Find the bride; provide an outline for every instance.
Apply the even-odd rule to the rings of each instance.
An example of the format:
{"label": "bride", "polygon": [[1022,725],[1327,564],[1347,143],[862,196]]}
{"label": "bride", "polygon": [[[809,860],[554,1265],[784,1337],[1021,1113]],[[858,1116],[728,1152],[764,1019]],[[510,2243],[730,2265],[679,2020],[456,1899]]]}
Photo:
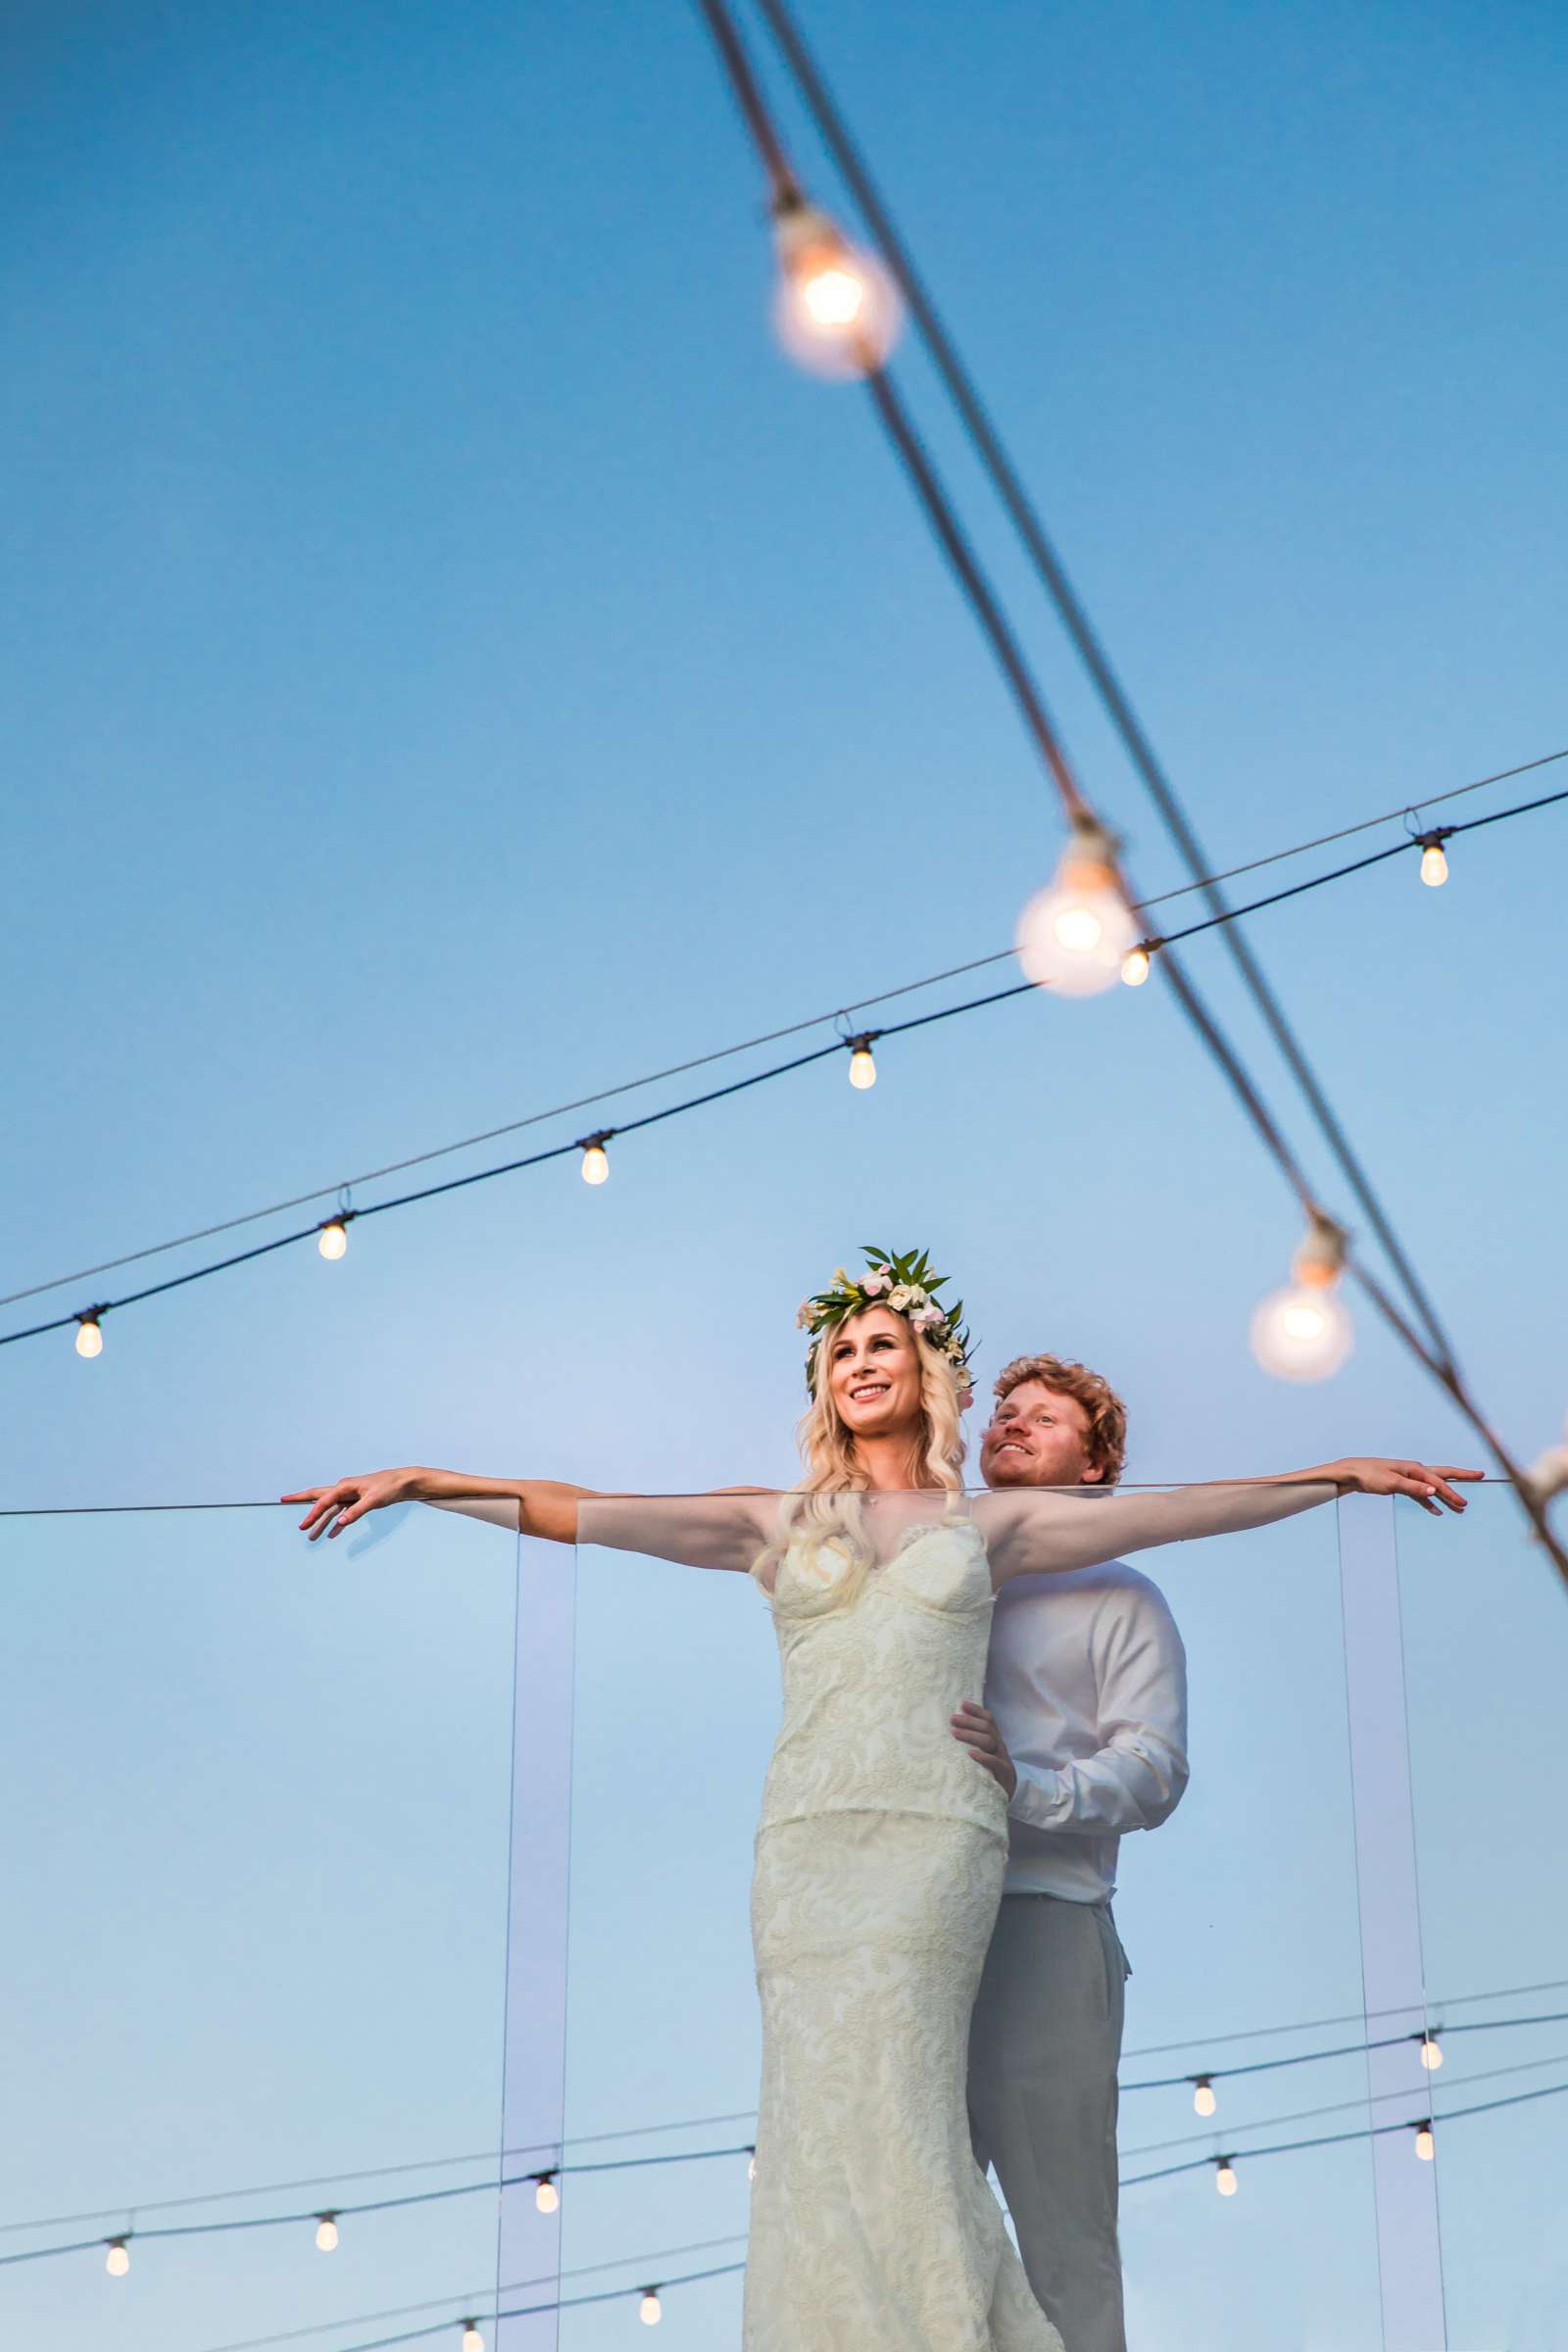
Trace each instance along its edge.
{"label": "bride", "polygon": [[416,1499],[500,1518],[532,1537],[615,1547],[754,1576],[769,1597],[783,1663],[783,1715],[764,1788],[753,1888],[753,1928],[764,2042],[743,2342],[749,2352],[1060,2352],[1062,2338],[1033,2299],[996,2200],[971,2152],[964,2094],[969,2017],[1001,1895],[1007,1847],[1006,1801],[962,1705],[981,1693],[995,1590],[1016,1574],[1072,1570],[1164,1542],[1259,1527],[1351,1491],[1413,1494],[1429,1511],[1465,1507],[1449,1482],[1481,1473],[1359,1457],[1265,1479],[1125,1496],[1092,1488],[964,1494],[960,1411],[968,1401],[967,1336],[923,1254],[868,1250],[865,1271],[836,1278],[801,1307],[810,1403],[800,1430],[805,1476],[791,1493],[741,1488],[689,1496],[615,1496],[554,1481],[488,1479],[420,1467],[381,1471],[282,1496],[311,1505],[302,1529],[331,1537],[381,1506]]}

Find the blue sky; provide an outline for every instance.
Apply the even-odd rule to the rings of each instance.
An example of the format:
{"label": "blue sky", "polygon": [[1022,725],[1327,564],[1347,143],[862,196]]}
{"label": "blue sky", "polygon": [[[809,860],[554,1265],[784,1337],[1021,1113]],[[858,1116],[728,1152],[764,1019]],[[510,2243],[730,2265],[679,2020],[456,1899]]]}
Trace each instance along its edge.
{"label": "blue sky", "polygon": [[[858,394],[792,372],[766,331],[769,267],[757,174],[693,11],[108,5],[18,11],[8,78],[5,634],[0,659],[12,774],[4,852],[6,1292],[387,1162],[1004,946],[1059,844],[1051,798]],[[965,11],[853,0],[808,24],[1208,848],[1227,865],[1562,747],[1563,29],[1547,8],[1129,6]],[[360,1226],[340,1266],[304,1248],[113,1318],[93,1365],[61,1335],[0,1350],[6,1505],[256,1499],[367,1463],[415,1459],[658,1486],[788,1475],[800,1382],[793,1306],[861,1237],[929,1246],[968,1298],[986,1375],[1018,1347],[1054,1346],[1102,1366],[1129,1397],[1138,1477],[1262,1471],[1356,1448],[1472,1456],[1452,1411],[1363,1317],[1351,1363],[1321,1390],[1271,1384],[1246,1354],[1246,1321],[1296,1242],[1294,1210],[1158,985],[1080,1005],[1029,999],[885,1048],[870,1096],[832,1063],[623,1144],[597,1193],[565,1163]],[[1479,1395],[1527,1457],[1557,1434],[1564,1405],[1559,811],[1460,842],[1446,890],[1421,890],[1412,858],[1257,918],[1251,932],[1450,1322]],[[471,1529],[426,1537],[440,1596],[381,1622],[381,1575],[305,1563],[278,1519],[171,1553],[167,1521],[16,1528],[12,1665],[24,1690],[99,1618],[58,1619],[77,1576],[133,1609],[145,1667],[185,1656],[192,1766],[240,1738],[218,1657],[276,1679],[251,1771],[323,1703],[261,1637],[325,1592],[346,1675],[362,1619],[417,1686],[437,1622],[493,1710],[469,1770],[475,1870],[493,1823],[506,1570]],[[1151,891],[1178,873],[912,355],[903,379],[1016,610],[1086,783]],[[74,2139],[37,2211],[287,2172],[283,2147],[191,2147],[189,2087],[155,2069],[126,2099],[127,2142]],[[31,1809],[21,1870],[39,1906],[131,1753],[172,1771],[158,1710]],[[57,2048],[89,1975],[107,1999],[114,1943],[82,1930],[70,1973],[21,1971],[32,2041]],[[1191,957],[1259,1063],[1331,1204],[1348,1211],[1208,941]],[[150,1903],[189,1883],[173,1837],[137,1848]],[[5,1329],[107,1295],[97,1280],[5,1310]],[[1547,787],[1550,771],[1472,798],[1469,814]]]}

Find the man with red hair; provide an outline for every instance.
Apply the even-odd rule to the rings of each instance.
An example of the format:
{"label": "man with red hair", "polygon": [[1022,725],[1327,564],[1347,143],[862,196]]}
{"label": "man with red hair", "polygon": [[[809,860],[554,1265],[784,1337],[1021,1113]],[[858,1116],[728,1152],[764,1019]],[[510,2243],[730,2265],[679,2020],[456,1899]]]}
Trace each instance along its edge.
{"label": "man with red hair", "polygon": [[[1111,1913],[1121,1834],[1159,1826],[1173,1811],[1187,1784],[1185,1652],[1170,1610],[1153,1582],[1123,1562],[1012,1580],[1001,1591],[994,1619],[984,1705],[967,1704],[953,1728],[1009,1795],[1010,1852],[1004,1896],[974,2013],[968,2065],[971,2128],[978,2161],[996,2168],[1033,2290],[1072,2352],[1126,2352],[1117,2223],[1117,2083],[1127,1965]],[[981,1472],[990,1488],[1113,1485],[1125,1455],[1126,1409],[1102,1377],[1053,1354],[1017,1358],[1003,1370],[981,1450]]]}

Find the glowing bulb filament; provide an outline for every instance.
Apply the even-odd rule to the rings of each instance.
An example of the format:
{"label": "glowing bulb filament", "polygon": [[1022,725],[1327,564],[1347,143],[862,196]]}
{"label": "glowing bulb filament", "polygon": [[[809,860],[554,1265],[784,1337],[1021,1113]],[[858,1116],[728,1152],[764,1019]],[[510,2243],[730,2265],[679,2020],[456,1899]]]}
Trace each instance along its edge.
{"label": "glowing bulb filament", "polygon": [[757,2169],[756,2150],[750,2151],[748,2173],[749,2181],[755,2181]]}
{"label": "glowing bulb filament", "polygon": [[584,1183],[596,1186],[606,1182],[610,1173],[607,1153],[601,1141],[592,1141],[584,1147],[581,1172]]}
{"label": "glowing bulb filament", "polygon": [[1236,2195],[1238,2183],[1235,2172],[1228,2159],[1219,2160],[1216,2178],[1216,2186],[1219,2194],[1227,2197]]}
{"label": "glowing bulb filament", "polygon": [[543,2214],[553,2214],[560,2208],[560,2194],[552,2175],[544,2175],[537,2181],[535,2201],[537,2210]]}
{"label": "glowing bulb filament", "polygon": [[120,2278],[125,2276],[130,2268],[130,2259],[126,2242],[123,2238],[110,2240],[105,2269],[110,2277]]}
{"label": "glowing bulb filament", "polygon": [[1194,2092],[1194,2108],[1196,2113],[1202,2117],[1211,2116],[1216,2110],[1217,2101],[1209,2078],[1198,2078]]}
{"label": "glowing bulb filament", "polygon": [[1435,2139],[1431,2122],[1427,2121],[1422,2123],[1417,2129],[1415,2138],[1415,2154],[1421,2161],[1433,2162],[1435,2153]]}
{"label": "glowing bulb filament", "polygon": [[1150,954],[1142,947],[1134,948],[1126,956],[1121,967],[1121,981],[1130,986],[1140,986],[1147,980],[1151,967]]}
{"label": "glowing bulb filament", "polygon": [[339,2233],[335,2217],[329,2213],[319,2216],[315,2241],[318,2248],[323,2252],[335,2251],[339,2244]]}
{"label": "glowing bulb filament", "polygon": [[101,1353],[103,1345],[102,1333],[96,1315],[89,1314],[78,1317],[78,1327],[74,1343],[75,1351],[82,1357],[90,1359]]}
{"label": "glowing bulb filament", "polygon": [[1423,847],[1420,868],[1420,880],[1431,888],[1441,886],[1447,880],[1449,869],[1444,850],[1439,844],[1432,842]]}
{"label": "glowing bulb filament", "polygon": [[1444,2062],[1444,2054],[1436,2037],[1430,2032],[1423,2034],[1421,2038],[1420,2058],[1423,2068],[1430,2072],[1434,2072],[1441,2068]]}
{"label": "glowing bulb filament", "polygon": [[856,1044],[851,1055],[849,1074],[851,1086],[860,1090],[867,1090],[875,1085],[877,1075],[875,1062],[869,1042],[862,1040]]}
{"label": "glowing bulb filament", "polygon": [[320,1229],[318,1246],[320,1255],[327,1260],[341,1259],[347,1251],[348,1240],[345,1223],[340,1219],[332,1219]]}
{"label": "glowing bulb filament", "polygon": [[484,2352],[483,2338],[475,2322],[470,2319],[463,2322],[464,2329],[462,2344],[462,2352]]}
{"label": "glowing bulb filament", "polygon": [[659,2324],[662,2315],[661,2302],[657,2289],[650,2288],[643,2295],[639,2309],[639,2317],[646,2326],[654,2326]]}

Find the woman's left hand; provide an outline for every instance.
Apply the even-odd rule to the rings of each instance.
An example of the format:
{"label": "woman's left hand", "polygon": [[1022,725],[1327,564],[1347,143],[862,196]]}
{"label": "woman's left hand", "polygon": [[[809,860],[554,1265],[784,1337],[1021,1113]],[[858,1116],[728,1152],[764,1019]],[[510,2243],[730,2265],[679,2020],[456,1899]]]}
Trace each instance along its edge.
{"label": "woman's left hand", "polygon": [[981,1703],[965,1701],[950,1719],[953,1736],[966,1747],[977,1763],[998,1781],[1009,1800],[1017,1788],[1017,1773],[993,1715]]}
{"label": "woman's left hand", "polygon": [[1348,1457],[1332,1464],[1332,1473],[1343,1491],[1372,1494],[1410,1495],[1430,1514],[1441,1517],[1443,1506],[1455,1513],[1462,1513],[1467,1503],[1450,1482],[1473,1482],[1485,1478],[1482,1470],[1387,1457]]}

